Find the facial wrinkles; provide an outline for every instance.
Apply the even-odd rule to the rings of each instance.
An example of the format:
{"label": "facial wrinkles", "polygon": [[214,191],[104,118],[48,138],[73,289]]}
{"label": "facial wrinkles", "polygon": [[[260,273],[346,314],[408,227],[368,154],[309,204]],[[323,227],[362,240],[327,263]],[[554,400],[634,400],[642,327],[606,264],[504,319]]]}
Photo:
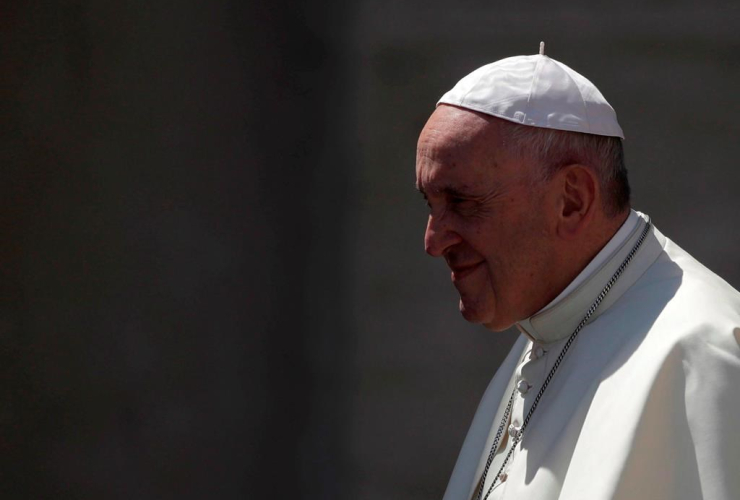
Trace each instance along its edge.
{"label": "facial wrinkles", "polygon": [[433,128],[431,129],[426,129],[419,141],[417,148],[417,155],[428,158],[431,162],[445,161],[454,156],[458,156],[460,151],[464,151],[467,140],[459,134],[452,134],[448,131]]}
{"label": "facial wrinkles", "polygon": [[417,187],[425,197],[450,204],[452,209],[472,218],[477,218],[489,215],[498,207],[516,196],[518,188],[525,185],[521,175],[509,176],[496,176],[497,165],[486,165],[475,170],[473,164],[467,164],[462,167],[467,168],[467,172],[456,172],[447,164],[431,164],[423,161],[420,166]]}
{"label": "facial wrinkles", "polygon": [[503,186],[497,183],[495,183],[487,189],[482,195],[472,198],[476,204],[476,209],[471,215],[472,218],[477,219],[489,220],[490,218],[495,216],[497,206],[501,204],[506,194],[506,191]]}
{"label": "facial wrinkles", "polygon": [[438,248],[450,243],[444,250],[443,257],[454,272],[485,262],[479,271],[456,283],[465,312],[471,319],[500,329],[530,312],[536,277],[544,275],[549,261],[547,255],[549,228],[542,216],[542,190],[533,188],[531,178],[534,167],[530,161],[509,155],[494,122],[484,125],[471,118],[467,121],[454,117],[447,123],[430,123],[420,139],[417,150],[417,186],[429,199],[432,209],[430,222],[436,231],[431,234]]}
{"label": "facial wrinkles", "polygon": [[430,120],[423,131],[417,146],[417,157],[427,157],[430,161],[447,164],[454,168],[458,160],[465,159],[475,147],[481,133],[481,124],[468,122],[472,117],[465,113],[465,117],[449,118],[434,122]]}
{"label": "facial wrinkles", "polygon": [[447,145],[442,147],[420,148],[417,153],[417,187],[424,195],[440,197],[445,196],[451,199],[479,200],[487,194],[481,187],[485,187],[488,182],[486,173],[475,163],[468,150],[461,149],[454,145]]}

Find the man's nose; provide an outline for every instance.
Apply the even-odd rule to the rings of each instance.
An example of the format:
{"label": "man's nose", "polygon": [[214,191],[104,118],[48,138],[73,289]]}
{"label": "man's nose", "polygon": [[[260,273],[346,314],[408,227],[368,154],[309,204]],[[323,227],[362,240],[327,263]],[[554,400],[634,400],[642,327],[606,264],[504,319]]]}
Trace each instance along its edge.
{"label": "man's nose", "polygon": [[430,255],[434,257],[440,257],[444,255],[449,248],[461,241],[460,236],[447,225],[441,218],[430,215],[428,221],[425,234],[425,251]]}

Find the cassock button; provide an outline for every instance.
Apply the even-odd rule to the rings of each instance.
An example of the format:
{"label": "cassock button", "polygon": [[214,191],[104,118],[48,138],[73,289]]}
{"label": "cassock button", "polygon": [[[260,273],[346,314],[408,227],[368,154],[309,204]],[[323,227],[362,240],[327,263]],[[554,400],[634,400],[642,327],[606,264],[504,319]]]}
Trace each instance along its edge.
{"label": "cassock button", "polygon": [[515,424],[511,424],[508,429],[508,433],[510,437],[515,438],[517,437],[520,431],[520,427],[513,425]]}
{"label": "cassock button", "polygon": [[503,472],[499,477],[499,478],[501,482],[505,482],[508,478],[508,476],[506,472]]}
{"label": "cassock button", "polygon": [[527,393],[531,386],[530,385],[525,379],[523,379],[518,382],[517,389],[521,395],[523,395]]}
{"label": "cassock button", "polygon": [[533,353],[535,357],[535,358],[539,358],[543,356],[545,352],[543,348],[541,346],[537,346],[534,350]]}

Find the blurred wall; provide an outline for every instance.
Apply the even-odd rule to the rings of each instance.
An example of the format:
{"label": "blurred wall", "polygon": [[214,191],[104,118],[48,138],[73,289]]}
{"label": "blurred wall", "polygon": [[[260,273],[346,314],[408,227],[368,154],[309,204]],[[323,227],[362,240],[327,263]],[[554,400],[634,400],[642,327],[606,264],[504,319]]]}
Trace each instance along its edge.
{"label": "blurred wall", "polygon": [[75,1],[4,4],[2,10],[3,93],[1,210],[2,299],[0,325],[1,497],[11,498],[263,498],[297,491],[303,499],[341,497],[347,475],[343,454],[347,407],[347,356],[352,344],[346,295],[348,258],[345,205],[350,197],[346,148],[337,147],[351,113],[343,112],[346,89],[344,7],[335,2],[109,2]]}
{"label": "blurred wall", "polygon": [[440,499],[480,395],[516,336],[512,331],[496,335],[462,321],[446,267],[422,253],[426,208],[412,185],[416,137],[441,94],[478,66],[509,55],[534,53],[544,39],[548,54],[590,77],[616,109],[627,136],[626,149],[635,207],[651,215],[658,228],[737,288],[740,284],[737,153],[738,7],[729,2],[647,2],[496,5],[472,2],[243,2],[220,0],[209,2],[6,2],[0,15],[2,66],[2,181],[0,185],[0,420],[2,424],[0,494],[5,498],[299,498]]}

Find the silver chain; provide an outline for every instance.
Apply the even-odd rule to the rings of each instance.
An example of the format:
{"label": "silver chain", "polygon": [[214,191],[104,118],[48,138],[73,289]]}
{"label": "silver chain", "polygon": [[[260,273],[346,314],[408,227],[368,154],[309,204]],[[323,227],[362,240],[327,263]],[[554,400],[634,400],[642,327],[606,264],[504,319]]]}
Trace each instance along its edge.
{"label": "silver chain", "polygon": [[[540,400],[570,347],[578,335],[620,277],[642,244],[650,229],[652,221],[648,218],[644,229],[630,252],[592,304],[583,318],[568,339],[549,372],[518,432],[513,436],[512,445],[503,462],[496,476],[487,491],[483,500],[487,500],[495,485],[500,478],[516,447],[521,440],[525,430]],[[485,486],[485,481],[490,467],[497,450],[501,435],[507,424],[517,389],[514,387],[488,456],[481,479],[476,500],[480,500]]]}

